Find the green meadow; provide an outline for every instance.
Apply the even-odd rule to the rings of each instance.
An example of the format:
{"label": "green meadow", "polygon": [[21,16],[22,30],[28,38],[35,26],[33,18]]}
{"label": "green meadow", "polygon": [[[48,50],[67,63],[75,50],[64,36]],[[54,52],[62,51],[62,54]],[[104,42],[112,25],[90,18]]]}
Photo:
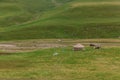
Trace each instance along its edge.
{"label": "green meadow", "polygon": [[118,0],[101,0],[103,1],[95,0],[85,0],[87,1],[81,0],[67,0],[63,1],[59,0],[35,0],[33,3],[33,0],[26,0],[22,1],[16,0],[9,0],[11,1],[5,0],[7,1],[1,1],[0,6],[1,11],[0,15],[0,40],[16,40],[35,39],[43,39],[61,38],[73,38],[77,39],[82,38],[82,39],[95,38],[118,38],[120,33],[120,22],[119,24],[120,18],[120,10],[119,12],[120,6],[120,1]]}
{"label": "green meadow", "polygon": [[[118,39],[98,39],[100,40],[94,39],[84,39],[74,40],[76,39],[70,40],[66,39],[61,42],[55,42],[58,40],[54,39],[45,40],[42,39],[40,40],[27,40],[21,41],[23,40],[15,41],[4,41],[0,43],[0,46],[4,44],[5,45],[15,45],[20,48],[15,48],[13,47],[15,46],[0,47],[0,79],[3,80],[119,80],[120,78],[120,40]],[[85,45],[85,50],[79,51],[73,51],[73,47],[72,46],[77,43],[80,43],[84,45]],[[96,43],[101,44],[102,48],[100,49],[94,49],[93,47],[89,47],[89,43]],[[51,46],[55,44],[53,43],[61,45],[65,45],[63,46],[53,47]],[[47,47],[49,43],[51,48],[44,48],[47,44]],[[37,48],[38,47],[43,44],[44,44],[42,49]],[[28,49],[28,47],[34,47],[33,48]],[[22,51],[23,52],[17,51],[17,50],[17,49]],[[13,50],[11,51],[13,52],[9,52],[9,50]],[[25,51],[26,48],[28,51]],[[35,50],[34,48],[35,46],[36,48]],[[39,46],[36,45],[39,44]],[[11,47],[12,47],[14,48],[12,49]]]}
{"label": "green meadow", "polygon": [[[91,48],[87,47],[85,51],[81,51],[75,52],[72,50],[72,47],[67,47],[65,48],[57,48],[41,50],[30,52],[26,52],[18,54],[6,55],[1,55],[0,58],[0,77],[2,80],[6,79],[4,80],[119,80],[120,78],[120,55],[120,48],[106,48],[99,50],[95,50]],[[56,56],[53,56],[54,53],[57,53],[55,52],[60,53]]]}
{"label": "green meadow", "polygon": [[[120,0],[0,0],[0,80],[120,80]],[[73,45],[78,44],[76,43],[80,43],[85,46],[85,50],[77,51],[73,51]],[[95,49],[89,46],[91,42],[92,43],[101,44],[101,49]]]}

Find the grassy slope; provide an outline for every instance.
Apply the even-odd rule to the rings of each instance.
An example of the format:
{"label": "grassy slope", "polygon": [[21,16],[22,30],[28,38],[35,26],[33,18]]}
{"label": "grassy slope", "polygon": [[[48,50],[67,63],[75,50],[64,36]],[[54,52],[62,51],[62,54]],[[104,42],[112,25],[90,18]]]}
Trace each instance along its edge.
{"label": "grassy slope", "polygon": [[[57,6],[58,5],[54,5],[56,4],[51,1],[53,0],[1,0],[0,3],[0,12],[1,10],[0,17],[0,27],[7,27],[12,25],[16,25],[30,21],[32,21],[38,18],[39,18],[39,17],[42,13],[43,12]],[[59,3],[61,4],[64,3],[60,1]],[[69,0],[64,0],[67,1]]]}
{"label": "grassy slope", "polygon": [[32,17],[30,13],[29,13],[21,7],[19,6],[20,4],[16,2],[10,1],[0,1],[0,11],[1,9],[0,18],[0,28],[6,27],[11,25],[20,24],[27,21]]}
{"label": "grassy slope", "polygon": [[[27,53],[21,54],[17,54],[2,56],[0,56],[0,79],[11,80],[15,79],[20,80],[29,80],[27,79],[34,80],[57,80],[120,80],[120,62],[120,52],[119,48],[107,48],[99,50],[94,50],[90,48],[88,48],[84,51],[79,51],[77,52],[71,51],[71,48],[54,48],[56,49],[51,49],[43,50]],[[53,56],[53,52],[54,53],[57,52],[60,54],[57,56]]]}
{"label": "grassy slope", "polygon": [[[120,5],[120,0],[101,0],[103,1],[95,0],[86,0],[88,1],[81,0],[77,0],[73,2],[72,2],[61,7],[58,7],[49,11],[44,12],[43,15],[41,15],[39,19],[36,19],[36,21],[25,23],[20,25],[12,26],[8,28],[4,28],[1,32],[0,37],[1,40],[5,40],[20,39],[30,39],[49,38],[116,38],[119,36],[120,32],[120,22],[119,24],[120,18],[120,13],[119,9],[120,9],[119,3]],[[34,8],[33,10],[35,10]]]}

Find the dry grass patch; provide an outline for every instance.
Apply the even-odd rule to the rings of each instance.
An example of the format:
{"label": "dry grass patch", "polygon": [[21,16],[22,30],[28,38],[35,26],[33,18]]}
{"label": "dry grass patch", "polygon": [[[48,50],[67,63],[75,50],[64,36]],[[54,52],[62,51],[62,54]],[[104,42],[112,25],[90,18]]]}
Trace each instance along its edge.
{"label": "dry grass patch", "polygon": [[83,6],[92,6],[105,5],[118,5],[119,7],[120,3],[120,2],[79,2],[72,4],[72,8]]}

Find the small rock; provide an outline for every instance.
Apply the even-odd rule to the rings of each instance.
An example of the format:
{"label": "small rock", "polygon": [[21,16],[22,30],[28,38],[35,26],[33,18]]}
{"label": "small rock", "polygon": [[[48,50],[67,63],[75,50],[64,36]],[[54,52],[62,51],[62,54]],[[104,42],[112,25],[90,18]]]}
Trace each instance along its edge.
{"label": "small rock", "polygon": [[62,40],[60,39],[58,39],[58,42],[62,42]]}
{"label": "small rock", "polygon": [[60,53],[54,53],[53,56],[56,56]]}

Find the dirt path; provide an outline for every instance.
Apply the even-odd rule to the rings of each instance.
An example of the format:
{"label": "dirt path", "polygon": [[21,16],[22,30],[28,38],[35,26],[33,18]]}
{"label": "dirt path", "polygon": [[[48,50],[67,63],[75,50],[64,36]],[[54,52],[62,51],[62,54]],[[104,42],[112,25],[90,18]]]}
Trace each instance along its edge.
{"label": "dirt path", "polygon": [[83,44],[87,46],[89,46],[90,43],[99,43],[104,47],[106,48],[111,47],[120,47],[120,40],[118,39],[114,40],[116,39],[108,39],[110,40],[106,39],[90,39],[82,40],[84,39],[79,40],[65,39],[60,40],[58,39],[48,39],[44,40],[46,39],[42,40],[43,39],[39,40],[27,40],[23,41],[25,40],[19,41],[14,41],[0,42],[0,51],[1,53],[5,52],[8,53],[21,52],[30,51],[42,49],[51,48],[59,47],[72,46],[77,43],[79,43]]}
{"label": "dirt path", "polygon": [[51,43],[43,43],[39,44],[41,43],[37,44],[36,43],[32,44],[34,43],[30,44],[17,43],[19,44],[15,43],[17,44],[9,44],[5,43],[7,44],[0,44],[0,51],[3,52],[11,53],[16,52],[23,52],[36,50],[41,49],[53,48],[58,47],[63,47],[64,45],[57,44]]}

